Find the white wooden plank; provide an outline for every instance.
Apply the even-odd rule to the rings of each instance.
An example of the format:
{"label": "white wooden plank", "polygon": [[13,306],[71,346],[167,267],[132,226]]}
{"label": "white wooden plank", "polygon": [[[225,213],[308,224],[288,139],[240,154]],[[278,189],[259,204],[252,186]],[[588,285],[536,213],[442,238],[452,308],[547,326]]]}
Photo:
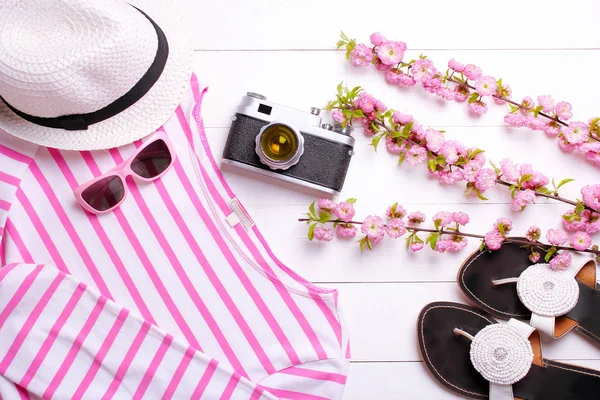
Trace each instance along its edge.
{"label": "white wooden plank", "polygon": [[[457,285],[453,283],[369,284],[339,284],[326,286],[339,288],[343,314],[348,323],[351,340],[352,359],[356,361],[419,361],[416,331],[418,314],[426,304],[436,301],[449,301],[465,303]],[[597,346],[573,331],[558,341],[543,337],[544,357],[557,360],[568,359],[600,359],[600,352]]]}
{"label": "white wooden plank", "polygon": [[179,2],[191,28],[195,49],[327,49],[334,45],[341,29],[349,33],[367,38],[373,31],[383,30],[391,37],[406,41],[412,48],[467,48],[476,49],[597,47],[599,42],[595,30],[598,7],[594,0],[581,0],[565,3],[560,0],[548,0],[543,3],[506,0],[501,3],[482,3],[476,0],[464,0],[458,3],[449,3],[442,0],[430,0],[426,4],[417,1],[392,2],[384,0],[373,0],[367,3],[357,0],[306,0],[302,1],[284,0],[223,1],[203,2],[187,0]]}
{"label": "white wooden plank", "polygon": [[[401,88],[387,84],[382,74],[371,68],[352,67],[345,59],[342,52],[328,51],[276,52],[267,51],[263,52],[195,52],[195,69],[200,79],[211,87],[204,110],[208,127],[230,127],[230,119],[242,95],[249,91],[261,93],[276,103],[307,111],[313,106],[321,106],[333,98],[336,86],[343,81],[349,86],[360,85],[393,108],[411,113],[424,125],[445,128],[456,126],[504,126],[503,117],[508,111],[506,107],[490,104],[488,113],[480,117],[470,115],[464,103],[446,102],[424,91],[421,87]],[[514,98],[521,99],[527,95],[535,97],[549,93],[557,99],[572,102],[575,118],[586,121],[593,116],[597,116],[596,95],[600,87],[598,82],[590,79],[588,73],[573,73],[565,71],[566,65],[577,66],[577,70],[584,71],[593,70],[600,62],[600,51],[508,51],[481,51],[427,51],[426,53],[440,69],[445,69],[448,60],[453,57],[464,62],[471,62],[481,66],[485,73],[501,79],[512,87]],[[511,138],[530,135],[529,130],[509,131]],[[416,58],[421,52],[409,51],[407,57]]]}
{"label": "white wooden plank", "polygon": [[[434,378],[428,372],[421,362],[398,362],[386,363],[370,362],[366,363],[356,362],[351,364],[350,372],[345,393],[344,400],[399,400],[422,399],[432,399],[441,400],[458,398],[453,393],[444,387]],[[569,360],[564,362],[579,365],[594,369],[600,369],[600,360]]]}

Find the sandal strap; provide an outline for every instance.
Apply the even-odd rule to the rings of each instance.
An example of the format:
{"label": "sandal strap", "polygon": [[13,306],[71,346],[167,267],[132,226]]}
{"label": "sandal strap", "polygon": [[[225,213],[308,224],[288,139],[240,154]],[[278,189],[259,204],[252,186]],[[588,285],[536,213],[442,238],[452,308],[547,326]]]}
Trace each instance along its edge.
{"label": "sandal strap", "polygon": [[550,316],[544,316],[534,313],[532,313],[530,321],[530,325],[535,328],[539,331],[553,338],[556,338],[555,333],[555,327],[556,317]]}

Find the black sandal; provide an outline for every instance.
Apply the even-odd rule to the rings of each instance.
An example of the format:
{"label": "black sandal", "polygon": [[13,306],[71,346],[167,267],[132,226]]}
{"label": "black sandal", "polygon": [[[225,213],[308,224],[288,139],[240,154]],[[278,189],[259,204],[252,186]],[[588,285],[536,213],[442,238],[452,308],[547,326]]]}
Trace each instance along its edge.
{"label": "black sandal", "polygon": [[574,260],[573,265],[566,271],[552,271],[546,263],[533,266],[529,259],[529,250],[521,248],[518,244],[506,243],[499,250],[494,252],[478,251],[470,255],[458,272],[457,280],[460,287],[470,302],[497,318],[504,319],[514,318],[528,321],[541,332],[557,339],[574,329],[600,345],[600,269],[593,260],[585,259],[579,254],[573,254]]}
{"label": "black sandal", "polygon": [[531,400],[544,399],[577,400],[598,399],[600,394],[600,372],[577,366],[565,364],[543,359],[539,334],[532,326],[512,318],[508,324],[498,324],[490,316],[475,308],[457,303],[437,302],[426,306],[420,313],[417,326],[419,346],[424,363],[435,378],[447,388],[464,397],[475,399],[506,400],[524,399]]}

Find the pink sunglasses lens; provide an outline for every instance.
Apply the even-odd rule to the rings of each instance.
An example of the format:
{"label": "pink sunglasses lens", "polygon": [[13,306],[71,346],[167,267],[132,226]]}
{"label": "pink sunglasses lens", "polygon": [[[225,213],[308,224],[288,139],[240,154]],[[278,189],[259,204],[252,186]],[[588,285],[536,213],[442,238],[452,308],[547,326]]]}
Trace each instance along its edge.
{"label": "pink sunglasses lens", "polygon": [[124,196],[124,188],[122,180],[117,176],[109,176],[96,182],[84,190],[81,195],[82,199],[92,208],[97,211],[106,211],[118,205]]}
{"label": "pink sunglasses lens", "polygon": [[131,164],[132,171],[143,178],[149,179],[157,177],[165,171],[172,163],[172,156],[166,143],[162,140],[156,140],[141,151],[134,159]]}

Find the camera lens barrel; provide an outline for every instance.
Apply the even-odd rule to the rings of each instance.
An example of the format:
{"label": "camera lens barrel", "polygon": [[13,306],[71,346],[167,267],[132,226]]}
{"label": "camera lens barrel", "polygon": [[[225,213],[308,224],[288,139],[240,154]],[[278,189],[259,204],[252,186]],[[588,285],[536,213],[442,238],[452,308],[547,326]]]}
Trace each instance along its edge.
{"label": "camera lens barrel", "polygon": [[286,170],[298,163],[304,152],[304,137],[294,128],[290,125],[278,122],[273,122],[263,127],[256,137],[256,145],[255,150],[261,162],[273,170]]}

